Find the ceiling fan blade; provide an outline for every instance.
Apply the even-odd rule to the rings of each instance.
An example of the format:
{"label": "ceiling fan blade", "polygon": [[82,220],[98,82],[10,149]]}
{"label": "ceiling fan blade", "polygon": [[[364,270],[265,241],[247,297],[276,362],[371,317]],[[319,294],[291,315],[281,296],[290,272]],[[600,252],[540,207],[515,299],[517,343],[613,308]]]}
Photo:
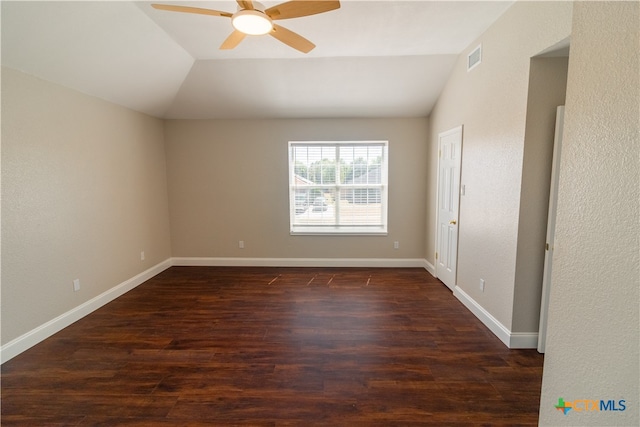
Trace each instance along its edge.
{"label": "ceiling fan blade", "polygon": [[234,30],[225,40],[220,47],[220,49],[224,50],[231,49],[235,48],[245,37],[245,33],[239,32],[241,31]]}
{"label": "ceiling fan blade", "polygon": [[291,47],[304,53],[308,53],[315,48],[315,44],[296,33],[281,26],[274,24],[274,28],[269,34],[275,38]]}
{"label": "ceiling fan blade", "polygon": [[287,19],[313,15],[326,12],[340,8],[340,1],[327,1],[305,0],[297,0],[283,3],[269,8],[265,10],[265,13],[273,20]]}
{"label": "ceiling fan blade", "polygon": [[252,0],[237,0],[237,2],[242,9],[247,10],[254,10],[254,8]]}
{"label": "ceiling fan blade", "polygon": [[194,7],[172,5],[162,4],[152,4],[151,6],[156,9],[176,12],[180,12],[197,14],[227,17],[231,18],[233,14],[231,13],[209,9],[198,8]]}

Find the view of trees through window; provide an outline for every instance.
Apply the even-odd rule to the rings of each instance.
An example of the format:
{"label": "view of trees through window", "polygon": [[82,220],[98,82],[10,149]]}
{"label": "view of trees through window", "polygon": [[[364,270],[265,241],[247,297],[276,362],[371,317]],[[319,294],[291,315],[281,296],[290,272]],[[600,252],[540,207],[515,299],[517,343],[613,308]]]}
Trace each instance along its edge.
{"label": "view of trees through window", "polygon": [[289,149],[291,224],[292,232],[335,233],[345,232],[354,233],[386,232],[386,204],[387,142],[355,142],[347,143],[325,142],[323,143],[290,143]]}

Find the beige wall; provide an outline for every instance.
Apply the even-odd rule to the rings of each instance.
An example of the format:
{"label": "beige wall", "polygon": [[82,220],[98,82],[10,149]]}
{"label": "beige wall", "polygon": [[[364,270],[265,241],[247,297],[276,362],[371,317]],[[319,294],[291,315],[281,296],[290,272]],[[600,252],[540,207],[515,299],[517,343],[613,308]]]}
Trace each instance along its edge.
{"label": "beige wall", "polygon": [[[639,317],[640,259],[639,230],[640,206],[640,107],[640,4],[636,2],[580,2],[575,4],[570,56],[563,147],[560,176],[556,237],[540,415],[540,425],[597,425],[640,426]],[[569,412],[566,416],[554,408],[561,396],[566,401],[581,399],[626,401],[627,410],[620,412]]]}
{"label": "beige wall", "polygon": [[[466,186],[466,194],[461,197],[460,208],[458,269],[457,286],[509,330],[513,327],[515,276],[520,211],[530,59],[545,49],[568,37],[570,33],[572,5],[567,2],[517,2],[492,26],[461,55],[431,115],[430,128],[429,200],[435,200],[438,133],[464,124],[461,183]],[[427,212],[426,257],[432,264],[434,259],[436,210],[433,202]],[[470,72],[466,72],[466,54],[482,43],[482,63]],[[479,282],[482,277],[486,281],[485,292],[480,291]],[[545,228],[536,231],[544,236]]]}
{"label": "beige wall", "polygon": [[[2,68],[2,225],[2,344],[6,343],[72,309],[170,257],[168,206],[162,120],[158,120],[11,70]],[[81,290],[74,293],[72,282],[80,278]],[[146,260],[140,261],[140,251],[145,251]]]}
{"label": "beige wall", "polygon": [[[173,257],[314,258],[388,258],[423,259],[424,248],[428,122],[423,119],[230,120],[170,120],[165,123],[172,241]],[[389,215],[388,236],[290,236],[289,231],[288,186],[288,158],[287,143],[291,140],[368,140],[389,140]],[[240,240],[245,242],[244,250],[237,247]],[[393,249],[393,241],[399,241],[399,249]]]}

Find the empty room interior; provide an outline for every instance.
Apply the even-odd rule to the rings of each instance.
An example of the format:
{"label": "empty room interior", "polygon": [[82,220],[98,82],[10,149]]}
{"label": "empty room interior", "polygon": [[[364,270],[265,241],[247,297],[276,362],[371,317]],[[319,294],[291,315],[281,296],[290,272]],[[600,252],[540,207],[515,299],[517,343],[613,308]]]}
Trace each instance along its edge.
{"label": "empty room interior", "polygon": [[[1,299],[2,423],[8,425],[635,425],[640,425],[640,106],[640,2],[552,1],[344,1],[39,2],[1,1]],[[244,33],[237,18],[257,16],[270,24],[260,35]]]}

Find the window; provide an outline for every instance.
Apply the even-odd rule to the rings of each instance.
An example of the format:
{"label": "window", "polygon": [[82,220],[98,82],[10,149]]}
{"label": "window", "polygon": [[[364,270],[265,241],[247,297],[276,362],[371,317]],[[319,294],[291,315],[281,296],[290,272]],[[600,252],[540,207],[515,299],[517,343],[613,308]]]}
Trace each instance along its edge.
{"label": "window", "polygon": [[388,148],[388,141],[364,141],[362,142],[289,142],[289,178],[290,228],[291,234],[387,234]]}

